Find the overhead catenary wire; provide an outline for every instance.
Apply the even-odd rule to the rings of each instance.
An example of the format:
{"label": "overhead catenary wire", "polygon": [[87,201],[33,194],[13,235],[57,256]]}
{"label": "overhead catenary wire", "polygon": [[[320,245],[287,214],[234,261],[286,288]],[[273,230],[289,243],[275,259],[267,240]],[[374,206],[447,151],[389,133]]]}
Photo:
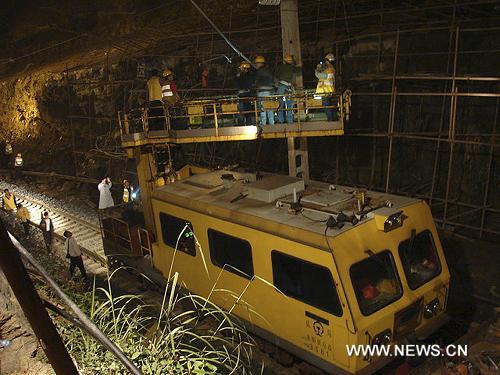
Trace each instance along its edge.
{"label": "overhead catenary wire", "polygon": [[248,62],[255,68],[256,68],[255,64],[238,49],[225,35],[217,26],[207,15],[198,5],[194,0],[190,0],[191,3],[209,23],[214,29],[224,40],[242,59]]}

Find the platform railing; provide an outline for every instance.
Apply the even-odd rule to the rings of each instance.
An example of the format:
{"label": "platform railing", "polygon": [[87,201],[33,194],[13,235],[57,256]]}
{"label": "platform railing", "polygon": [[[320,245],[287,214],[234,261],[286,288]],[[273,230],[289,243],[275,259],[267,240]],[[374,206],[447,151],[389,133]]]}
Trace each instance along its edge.
{"label": "platform railing", "polygon": [[[182,130],[202,128],[213,128],[217,137],[221,127],[252,125],[259,126],[262,112],[271,111],[283,111],[283,116],[286,120],[286,113],[292,110],[294,123],[298,125],[298,130],[301,131],[301,123],[306,122],[318,121],[317,117],[331,109],[338,121],[343,123],[349,116],[351,95],[350,91],[325,95],[319,95],[312,92],[304,92],[288,95],[279,95],[275,94],[263,97],[237,96],[231,96],[185,101],[180,101],[174,104],[165,103],[133,109],[127,112],[122,111],[118,113],[121,134],[148,133],[159,131]],[[288,101],[293,103],[290,108],[280,107],[280,102],[286,103]]]}

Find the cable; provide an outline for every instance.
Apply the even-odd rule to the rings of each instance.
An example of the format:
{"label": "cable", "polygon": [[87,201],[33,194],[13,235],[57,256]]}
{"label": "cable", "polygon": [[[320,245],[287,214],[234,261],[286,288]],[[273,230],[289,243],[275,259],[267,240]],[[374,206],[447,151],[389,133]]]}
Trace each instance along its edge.
{"label": "cable", "polygon": [[189,0],[192,4],[209,23],[214,29],[224,40],[240,57],[248,62],[255,68],[256,68],[255,64],[249,59],[239,50],[234,45],[224,34],[197,4],[194,0]]}
{"label": "cable", "polygon": [[319,220],[311,218],[305,215],[304,214],[302,210],[301,209],[300,214],[307,219],[312,221],[315,222],[321,223],[325,223],[329,220],[327,219],[323,220]]}
{"label": "cable", "polygon": [[328,226],[325,226],[325,230],[324,233],[325,239],[329,250],[333,255],[333,249],[331,248],[327,234],[327,232],[329,228]]}

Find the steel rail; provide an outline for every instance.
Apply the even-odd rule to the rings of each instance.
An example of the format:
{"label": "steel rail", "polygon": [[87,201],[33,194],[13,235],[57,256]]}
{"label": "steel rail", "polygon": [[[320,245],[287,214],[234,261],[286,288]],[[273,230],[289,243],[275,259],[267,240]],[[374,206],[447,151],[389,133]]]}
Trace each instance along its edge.
{"label": "steel rail", "polygon": [[79,308],[62,290],[58,285],[48,274],[45,270],[21,244],[17,240],[12,234],[8,233],[9,236],[14,246],[25,260],[29,262],[56,294],[66,305],[72,312],[88,333],[97,340],[108,350],[134,375],[142,375],[142,372],[131,361]]}

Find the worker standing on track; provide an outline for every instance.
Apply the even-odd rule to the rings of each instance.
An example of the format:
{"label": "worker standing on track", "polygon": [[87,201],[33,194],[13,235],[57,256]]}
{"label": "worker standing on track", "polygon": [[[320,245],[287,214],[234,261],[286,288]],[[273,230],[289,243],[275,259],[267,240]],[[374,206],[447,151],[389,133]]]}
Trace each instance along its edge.
{"label": "worker standing on track", "polygon": [[65,231],[64,234],[65,239],[66,258],[70,258],[70,265],[69,269],[70,277],[72,279],[75,268],[78,267],[85,281],[88,281],[88,277],[84,266],[81,249],[73,235],[70,231]]}
{"label": "worker standing on track", "polygon": [[29,225],[29,221],[31,217],[29,210],[21,204],[17,204],[17,210],[16,217],[21,223],[24,229],[25,235],[29,237],[30,230]]}
{"label": "worker standing on track", "polygon": [[4,189],[4,195],[2,199],[2,206],[4,210],[11,213],[15,211],[17,206],[16,198],[15,198],[14,194],[9,191],[9,189]]}
{"label": "worker standing on track", "polygon": [[112,207],[114,206],[114,202],[110,190],[112,186],[112,184],[108,176],[101,181],[101,182],[98,186],[98,190],[100,191],[99,208],[99,209],[103,209],[107,208]]}
{"label": "worker standing on track", "polygon": [[289,96],[293,94],[295,89],[294,85],[297,77],[300,73],[301,68],[296,66],[293,56],[289,54],[284,56],[283,63],[278,66],[276,70],[276,77],[278,81],[277,94],[281,96],[279,99],[278,122],[283,124],[285,121],[290,124],[293,123],[293,110],[294,102]]}
{"label": "worker standing on track", "polygon": [[251,69],[251,64],[247,61],[242,61],[239,66],[235,81],[238,91],[238,109],[239,113],[238,118],[238,125],[243,126],[252,125],[252,117],[253,109],[252,103],[250,100],[251,94],[251,90],[254,82],[254,78]]}
{"label": "worker standing on track", "polygon": [[14,213],[17,207],[17,203],[14,194],[9,191],[9,189],[4,189],[4,194],[2,198],[2,207],[8,214],[8,222],[11,224],[15,223],[14,222]]}
{"label": "worker standing on track", "polygon": [[151,73],[151,77],[147,80],[148,96],[148,126],[149,130],[162,130],[166,128],[165,119],[165,114],[163,106],[162,97],[162,89],[159,74],[157,70],[153,69]]}
{"label": "worker standing on track", "polygon": [[23,173],[21,173],[24,162],[21,153],[18,153],[14,161],[15,175],[17,179],[20,179],[22,174]]}
{"label": "worker standing on track", "polygon": [[[273,94],[274,90],[274,78],[271,72],[267,66],[264,56],[258,56],[255,58],[255,62],[257,70],[255,74],[255,84],[257,91],[257,97],[269,97]],[[274,110],[268,109],[267,111],[264,107],[264,99],[259,99],[260,119],[260,125],[262,126],[267,124],[274,125]],[[271,101],[271,98],[267,99]]]}
{"label": "worker standing on track", "polygon": [[52,220],[49,216],[49,212],[45,211],[42,216],[42,218],[39,226],[41,228],[43,236],[47,251],[51,253],[51,247],[53,238],[54,228]]}
{"label": "worker standing on track", "polygon": [[[321,95],[322,97],[322,105],[325,107],[333,106],[334,103],[332,94],[335,92],[335,69],[333,65],[335,58],[332,53],[328,53],[325,57],[325,59],[318,64],[315,71],[315,74],[318,79],[318,82],[316,90],[316,94]],[[325,108],[325,111],[328,121],[334,121],[334,108]]]}

